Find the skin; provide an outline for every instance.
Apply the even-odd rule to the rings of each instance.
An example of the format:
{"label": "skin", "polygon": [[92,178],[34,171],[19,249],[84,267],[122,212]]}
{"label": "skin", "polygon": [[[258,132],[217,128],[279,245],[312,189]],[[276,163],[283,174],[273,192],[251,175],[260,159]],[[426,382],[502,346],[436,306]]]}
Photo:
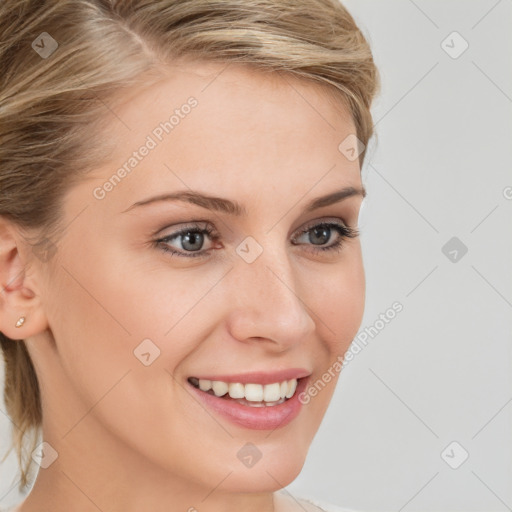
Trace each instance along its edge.
{"label": "skin", "polygon": [[[131,130],[114,119],[104,135],[115,143],[111,159],[69,190],[64,201],[64,225],[69,225],[49,263],[36,259],[18,228],[1,218],[1,332],[14,339],[25,339],[41,385],[44,439],[58,452],[58,458],[47,469],[40,469],[35,485],[19,510],[124,511],[240,511],[303,510],[295,500],[275,492],[293,481],[302,468],[309,447],[331,398],[339,373],[301,411],[291,423],[272,432],[252,430],[234,425],[194,400],[186,383],[188,376],[305,367],[314,383],[346,350],[360,327],[364,306],[365,282],[359,238],[344,239],[341,251],[312,252],[316,247],[303,235],[298,246],[290,242],[300,229],[327,219],[356,228],[362,199],[359,194],[308,213],[303,210],[308,201],[348,186],[361,189],[359,162],[347,160],[337,147],[355,129],[351,118],[320,86],[294,78],[264,74],[239,66],[196,62],[182,65],[157,85],[131,92],[115,112]],[[199,103],[103,200],[95,199],[93,189],[102,185],[155,128],[192,95]],[[198,220],[211,224],[219,234],[218,242],[205,237],[202,251],[212,248],[209,256],[193,258],[172,256],[151,242]],[[161,193],[189,189],[237,201],[248,210],[246,218],[213,211],[182,201],[160,202],[122,212],[136,202]],[[160,357],[145,367],[132,352],[147,337],[160,348]],[[263,253],[249,265],[234,250],[249,235],[261,245]],[[257,446],[263,456],[252,468],[245,467],[235,454],[248,441]],[[167,244],[186,254],[181,237]],[[20,315],[28,317],[23,328],[13,328]],[[324,246],[332,245],[340,236],[334,230]]]}

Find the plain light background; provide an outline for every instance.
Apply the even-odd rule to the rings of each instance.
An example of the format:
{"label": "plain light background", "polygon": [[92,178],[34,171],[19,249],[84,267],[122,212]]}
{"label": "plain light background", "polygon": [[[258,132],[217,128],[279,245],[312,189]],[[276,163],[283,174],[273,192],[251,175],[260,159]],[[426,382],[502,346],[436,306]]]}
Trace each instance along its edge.
{"label": "plain light background", "polygon": [[[375,334],[343,370],[332,403],[316,437],[301,475],[286,489],[294,495],[309,496],[359,511],[455,512],[464,511],[498,512],[512,510],[512,214],[512,29],[512,2],[508,0],[345,0],[345,4],[369,40],[382,77],[382,90],[372,109],[378,138],[372,140],[362,173],[367,193],[360,223],[367,282],[366,308],[360,332],[371,327],[398,300],[404,309]],[[23,498],[17,492],[17,463],[13,452],[0,468],[0,507],[15,504]],[[0,458],[8,445],[11,427],[2,402],[0,410]]]}

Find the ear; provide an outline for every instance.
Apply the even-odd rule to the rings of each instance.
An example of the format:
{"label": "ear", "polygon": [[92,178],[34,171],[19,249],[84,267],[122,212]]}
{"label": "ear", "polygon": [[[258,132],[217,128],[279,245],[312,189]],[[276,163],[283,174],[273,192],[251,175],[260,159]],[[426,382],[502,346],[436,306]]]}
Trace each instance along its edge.
{"label": "ear", "polygon": [[[42,278],[36,273],[44,268],[40,265],[32,266],[33,261],[37,263],[37,259],[29,244],[19,228],[15,224],[4,217],[0,216],[0,331],[9,338],[15,340],[25,339],[46,330],[48,326],[46,316],[42,307],[40,283]],[[14,327],[20,317],[25,317],[24,323],[19,327]]]}

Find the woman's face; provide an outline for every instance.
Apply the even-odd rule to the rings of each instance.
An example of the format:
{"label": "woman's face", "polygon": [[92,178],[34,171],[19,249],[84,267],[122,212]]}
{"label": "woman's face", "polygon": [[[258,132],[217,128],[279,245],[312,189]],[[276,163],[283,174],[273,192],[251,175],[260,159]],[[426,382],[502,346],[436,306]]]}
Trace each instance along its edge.
{"label": "woman's face", "polygon": [[[337,200],[314,201],[350,188],[362,190],[358,160],[346,157],[338,146],[355,131],[352,121],[319,86],[287,77],[267,76],[241,67],[195,63],[178,68],[171,78],[130,96],[115,113],[105,136],[116,143],[110,161],[68,191],[64,202],[65,230],[41,283],[42,302],[51,336],[35,337],[27,342],[42,384],[45,439],[59,451],[62,465],[67,460],[96,475],[115,461],[120,474],[126,471],[165,475],[199,488],[250,491],[274,490],[288,484],[297,476],[332,395],[339,371],[339,361],[359,329],[364,307],[364,276],[359,238],[344,238],[344,226],[356,228],[362,195],[338,193]],[[297,395],[331,368],[331,379],[304,405]],[[299,379],[295,395],[279,404],[262,404],[260,391],[269,402],[281,401],[281,394],[293,392],[293,382],[263,388],[264,384],[278,383]],[[212,386],[220,397],[196,387],[208,388],[208,381],[220,381]],[[183,197],[149,202],[153,197],[179,194]]]}

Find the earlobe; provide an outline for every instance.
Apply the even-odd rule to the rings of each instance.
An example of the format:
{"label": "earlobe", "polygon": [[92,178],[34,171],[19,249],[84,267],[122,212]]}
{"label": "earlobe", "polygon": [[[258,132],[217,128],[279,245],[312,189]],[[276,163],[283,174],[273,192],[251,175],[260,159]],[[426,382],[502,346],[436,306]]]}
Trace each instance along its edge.
{"label": "earlobe", "polygon": [[8,338],[12,340],[25,340],[46,330],[48,327],[47,319],[40,307],[40,303],[34,306],[34,309],[30,316],[30,322],[28,314],[17,315],[18,317],[10,315],[2,315],[0,322],[0,332]]}
{"label": "earlobe", "polygon": [[25,321],[25,317],[23,316],[19,318],[15,325],[16,329],[17,328],[21,327],[24,323]]}

